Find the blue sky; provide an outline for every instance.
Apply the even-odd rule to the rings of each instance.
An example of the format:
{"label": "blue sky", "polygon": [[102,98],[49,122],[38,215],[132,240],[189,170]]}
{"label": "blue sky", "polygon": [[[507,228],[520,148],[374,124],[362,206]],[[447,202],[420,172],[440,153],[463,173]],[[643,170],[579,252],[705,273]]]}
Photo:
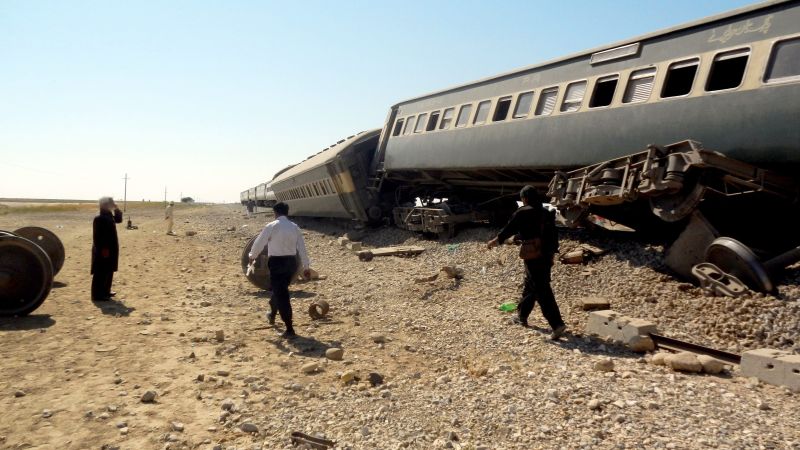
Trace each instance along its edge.
{"label": "blue sky", "polygon": [[460,1],[314,1],[298,2],[246,1],[74,1],[0,0],[0,197],[61,198],[91,199],[104,195],[122,196],[122,175],[129,173],[129,199],[162,199],[165,185],[172,200],[182,193],[204,201],[237,201],[240,190],[270,179],[277,170],[358,131],[381,127],[390,105],[405,98],[635,36],[753,3],[739,0],[697,0],[592,2],[575,0],[494,2]]}

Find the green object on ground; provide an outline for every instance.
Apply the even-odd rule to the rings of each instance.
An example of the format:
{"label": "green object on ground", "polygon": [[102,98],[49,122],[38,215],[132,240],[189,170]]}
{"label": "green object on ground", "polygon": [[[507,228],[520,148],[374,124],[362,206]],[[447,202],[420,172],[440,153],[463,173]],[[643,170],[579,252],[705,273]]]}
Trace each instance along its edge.
{"label": "green object on ground", "polygon": [[516,310],[518,305],[514,302],[508,302],[500,305],[499,304],[499,309],[502,311],[507,312],[511,312]]}

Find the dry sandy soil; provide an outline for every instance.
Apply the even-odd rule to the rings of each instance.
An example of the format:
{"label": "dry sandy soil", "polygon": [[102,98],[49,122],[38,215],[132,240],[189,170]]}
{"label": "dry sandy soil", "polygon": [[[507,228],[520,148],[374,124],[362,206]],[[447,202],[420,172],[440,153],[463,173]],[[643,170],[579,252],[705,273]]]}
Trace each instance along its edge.
{"label": "dry sandy soil", "polygon": [[[555,266],[554,286],[563,314],[573,334],[558,342],[550,341],[538,310],[534,311],[531,330],[512,325],[496,305],[516,299],[522,274],[513,247],[484,252],[482,242],[490,237],[492,229],[468,229],[449,242],[421,241],[411,234],[387,228],[369,232],[364,241],[372,245],[408,243],[424,245],[428,251],[415,258],[378,258],[366,264],[334,242],[347,230],[328,222],[304,221],[313,267],[328,279],[293,286],[296,327],[301,338],[287,343],[264,320],[267,297],[245,280],[238,264],[242,247],[268,218],[245,219],[236,206],[180,207],[176,215],[177,237],[165,236],[161,209],[135,209],[133,220],[141,228],[130,232],[120,226],[121,262],[115,281],[118,301],[93,304],[88,297],[92,212],[84,211],[0,215],[0,228],[12,230],[23,225],[41,225],[58,233],[66,246],[67,260],[47,301],[31,317],[0,320],[0,449],[290,449],[289,434],[294,431],[322,435],[337,442],[337,448],[369,449],[700,448],[800,448],[800,396],[738,375],[736,367],[719,376],[681,374],[647,363],[648,358],[581,336],[587,315],[578,307],[581,295],[606,295],[622,313],[655,320],[671,334],[737,351],[767,345],[796,350],[798,297],[794,286],[777,297],[754,295],[742,300],[711,298],[654,270],[658,265],[657,249],[604,237],[594,242],[617,250],[586,266]],[[413,279],[433,273],[446,263],[463,267],[465,279],[416,283]],[[312,321],[305,312],[313,299],[326,299],[332,308],[327,320]],[[332,346],[344,349],[344,361],[327,360],[323,353]],[[611,357],[614,371],[595,370],[596,363]],[[344,385],[339,377],[351,370],[359,379]],[[313,361],[319,364],[316,373],[305,374],[300,368]],[[146,390],[157,394],[153,403],[141,402]],[[374,386],[367,380],[371,371],[383,378]],[[567,236],[561,248],[577,243]]]}

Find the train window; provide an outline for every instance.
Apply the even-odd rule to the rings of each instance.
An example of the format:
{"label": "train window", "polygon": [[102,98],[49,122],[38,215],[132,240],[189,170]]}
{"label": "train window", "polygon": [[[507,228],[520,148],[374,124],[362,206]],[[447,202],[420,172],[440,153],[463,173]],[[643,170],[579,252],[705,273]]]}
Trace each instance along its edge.
{"label": "train window", "polygon": [[623,96],[623,103],[633,103],[642,102],[648,100],[652,91],[656,72],[656,68],[648,68],[646,69],[637,70],[632,72],[629,78],[626,90]]}
{"label": "train window", "polygon": [[400,119],[396,121],[393,133],[392,135],[394,136],[398,136],[402,132],[402,128],[404,123],[404,119]]}
{"label": "train window", "polygon": [[454,112],[454,108],[448,108],[444,110],[439,128],[441,130],[449,128],[453,120]]}
{"label": "train window", "polygon": [[596,81],[593,94],[589,106],[590,108],[603,107],[611,104],[617,87],[619,76],[617,75],[608,76],[600,78]]}
{"label": "train window", "polygon": [[706,91],[713,91],[736,88],[740,85],[744,77],[746,67],[749,56],[749,49],[742,49],[718,54],[714,58],[706,85]]}
{"label": "train window", "polygon": [[487,100],[479,103],[477,107],[476,114],[473,124],[476,125],[482,124],[486,122],[488,117],[491,104],[491,101]]}
{"label": "train window", "polygon": [[532,91],[519,94],[517,98],[517,102],[514,111],[513,118],[524,118],[529,114],[532,103],[534,92]]}
{"label": "train window", "polygon": [[439,119],[440,113],[441,112],[437,111],[436,112],[432,112],[426,128],[426,131],[431,131],[435,130]]}
{"label": "train window", "polygon": [[409,116],[406,120],[406,125],[404,130],[403,135],[407,135],[411,134],[414,128],[415,118],[415,116]]}
{"label": "train window", "polygon": [[800,38],[795,38],[778,42],[774,45],[765,77],[765,81],[770,82],[788,79],[794,77],[800,76]]}
{"label": "train window", "polygon": [[543,90],[541,94],[536,108],[535,115],[547,115],[551,114],[555,107],[556,101],[558,94],[558,87]]}
{"label": "train window", "polygon": [[459,112],[455,127],[457,128],[466,126],[470,117],[472,108],[472,104],[468,104],[462,106]]}
{"label": "train window", "polygon": [[427,112],[419,115],[417,120],[417,124],[414,130],[414,133],[419,133],[423,131],[425,124],[427,116]]}
{"label": "train window", "polygon": [[699,63],[699,59],[693,59],[691,60],[674,63],[669,66],[667,75],[662,90],[661,97],[666,98],[686,95],[690,93],[697,71]]}
{"label": "train window", "polygon": [[494,113],[492,121],[494,122],[506,120],[509,112],[512,99],[512,96],[504,97],[499,99]]}
{"label": "train window", "polygon": [[562,103],[561,110],[563,112],[573,112],[579,110],[585,94],[587,82],[585,81],[581,81],[579,82],[574,82],[569,84],[566,89],[565,96]]}

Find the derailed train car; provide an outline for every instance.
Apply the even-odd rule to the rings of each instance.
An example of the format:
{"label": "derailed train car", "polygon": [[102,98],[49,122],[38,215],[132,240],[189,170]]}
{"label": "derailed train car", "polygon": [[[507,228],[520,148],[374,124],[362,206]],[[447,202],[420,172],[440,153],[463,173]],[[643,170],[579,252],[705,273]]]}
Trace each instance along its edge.
{"label": "derailed train car", "polygon": [[[516,206],[515,194],[524,183],[546,188],[568,224],[576,225],[591,212],[644,228],[661,229],[663,224],[684,227],[695,210],[702,210],[717,229],[713,233],[745,239],[768,254],[799,244],[794,230],[800,223],[797,207],[800,149],[800,0],[781,0],[762,3],[632,39],[403,101],[391,107],[372,156],[364,154],[370,165],[366,176],[354,180],[353,189],[363,204],[358,208],[339,208],[300,189],[277,199],[295,202],[304,215],[344,217],[365,221],[389,218],[401,227],[438,233],[460,221],[506,214]],[[309,159],[302,169],[315,169]]]}
{"label": "derailed train car", "polygon": [[352,219],[365,222],[380,218],[381,212],[376,206],[377,196],[363,188],[368,183],[369,170],[376,148],[380,130],[376,129],[359,133],[336,143],[304,161],[276,175],[270,183],[277,200],[288,204],[292,215]]}

